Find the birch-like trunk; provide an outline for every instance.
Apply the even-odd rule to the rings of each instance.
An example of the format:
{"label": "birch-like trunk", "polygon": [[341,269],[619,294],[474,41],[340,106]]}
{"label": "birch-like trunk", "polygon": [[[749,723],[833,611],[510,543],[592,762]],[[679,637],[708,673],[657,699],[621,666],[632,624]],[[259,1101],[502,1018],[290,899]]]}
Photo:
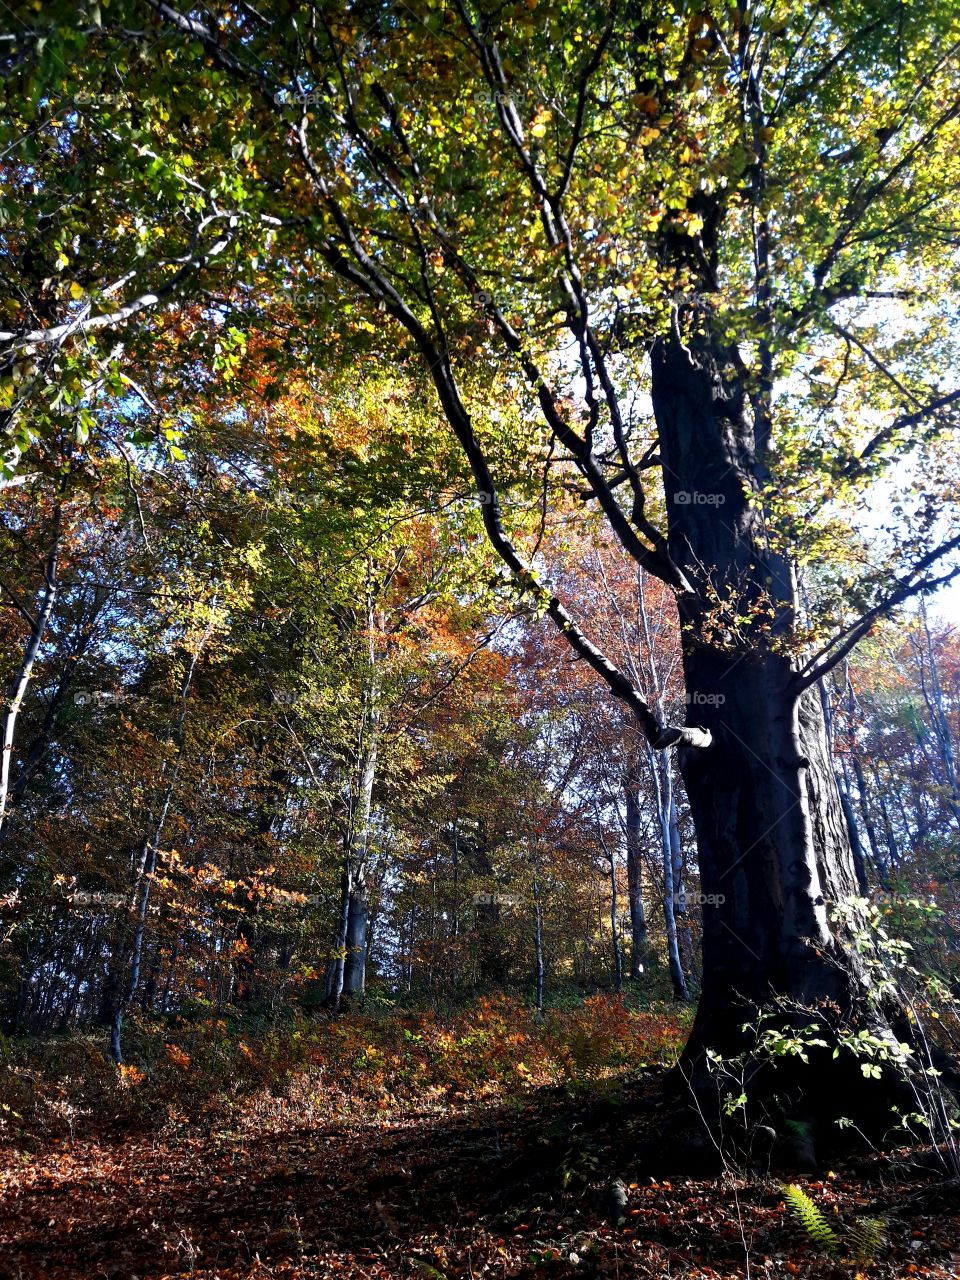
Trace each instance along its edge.
{"label": "birch-like trunk", "polygon": [[642,978],[648,958],[648,930],[643,898],[643,829],[638,756],[635,741],[628,752],[628,763],[624,773],[625,825],[627,864],[627,886],[631,933],[631,942],[629,976],[632,981],[638,981]]}
{"label": "birch-like trunk", "polygon": [[359,778],[351,783],[341,876],[341,891],[335,953],[328,980],[327,1000],[332,1009],[337,1010],[344,1004],[354,1005],[361,1002],[365,991],[369,917],[368,879],[373,799],[377,770],[381,720],[380,695],[375,638],[376,616],[372,594],[368,594],[367,613],[367,684],[358,742]]}
{"label": "birch-like trunk", "polygon": [[54,610],[59,590],[58,570],[62,535],[62,493],[54,509],[52,536],[44,567],[44,583],[36,616],[31,621],[30,630],[22,659],[3,718],[2,741],[2,754],[0,758],[0,839],[7,813],[16,726],[20,711],[49,622]]}

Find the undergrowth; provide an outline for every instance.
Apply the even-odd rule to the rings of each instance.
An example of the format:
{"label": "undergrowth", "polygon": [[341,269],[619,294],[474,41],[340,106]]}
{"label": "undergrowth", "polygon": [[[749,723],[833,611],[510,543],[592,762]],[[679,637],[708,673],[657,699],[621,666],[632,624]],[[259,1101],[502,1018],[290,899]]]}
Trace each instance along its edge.
{"label": "undergrowth", "polygon": [[72,1136],[113,1123],[162,1129],[196,1122],[295,1117],[306,1123],[397,1106],[440,1107],[483,1100],[521,1098],[537,1087],[558,1085],[575,1092],[648,1065],[670,1065],[676,1060],[687,1032],[685,1011],[633,1012],[615,997],[593,996],[574,1009],[551,1010],[541,1019],[525,1005],[505,997],[481,1000],[445,1018],[427,1012],[384,1015],[349,1014],[333,1018],[292,1013],[280,1024],[212,1017],[132,1022],[127,1037],[128,1063],[118,1069],[108,1057],[102,1033],[33,1040],[0,1040],[0,1139],[13,1143],[43,1136]]}

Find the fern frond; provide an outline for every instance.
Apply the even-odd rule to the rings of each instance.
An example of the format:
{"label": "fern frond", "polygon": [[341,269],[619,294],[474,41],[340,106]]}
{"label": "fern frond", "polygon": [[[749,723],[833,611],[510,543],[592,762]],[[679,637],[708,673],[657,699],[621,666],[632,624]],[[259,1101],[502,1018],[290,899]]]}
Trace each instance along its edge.
{"label": "fern frond", "polygon": [[415,1256],[410,1256],[406,1260],[428,1280],[447,1280],[447,1277],[440,1271],[422,1259]]}
{"label": "fern frond", "polygon": [[874,1262],[886,1243],[886,1219],[881,1217],[873,1218],[857,1218],[847,1234],[852,1252],[857,1262],[866,1265]]}
{"label": "fern frond", "polygon": [[821,1211],[805,1191],[796,1184],[781,1184],[781,1189],[788,1207],[816,1246],[828,1254],[836,1254],[838,1247],[837,1235]]}

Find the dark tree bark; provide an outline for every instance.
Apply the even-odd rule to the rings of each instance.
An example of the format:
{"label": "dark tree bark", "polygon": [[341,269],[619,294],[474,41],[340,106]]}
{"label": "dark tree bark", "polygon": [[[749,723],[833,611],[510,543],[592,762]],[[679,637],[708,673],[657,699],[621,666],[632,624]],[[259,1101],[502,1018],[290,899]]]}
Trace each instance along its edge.
{"label": "dark tree bark", "polygon": [[[744,387],[724,381],[718,354],[693,334],[687,344],[677,334],[654,345],[653,398],[663,456],[671,554],[701,590],[680,601],[684,664],[690,719],[710,731],[710,746],[679,751],[680,764],[696,830],[704,907],[702,996],[683,1063],[700,1083],[708,1083],[704,1050],[731,1057],[749,1050],[751,1035],[742,1029],[764,1008],[809,1023],[811,1009],[820,1008],[823,1023],[868,1025],[892,1039],[890,1021],[869,998],[869,982],[855,951],[829,918],[829,906],[858,894],[851,842],[828,749],[822,706],[815,688],[805,685],[781,638],[789,634],[797,608],[793,566],[766,545],[755,496],[762,473],[757,460],[756,437]],[[736,620],[762,607],[769,622],[743,635]],[[821,1090],[832,1059],[827,1058],[817,1078]],[[825,1090],[824,1106],[845,1105]]]}

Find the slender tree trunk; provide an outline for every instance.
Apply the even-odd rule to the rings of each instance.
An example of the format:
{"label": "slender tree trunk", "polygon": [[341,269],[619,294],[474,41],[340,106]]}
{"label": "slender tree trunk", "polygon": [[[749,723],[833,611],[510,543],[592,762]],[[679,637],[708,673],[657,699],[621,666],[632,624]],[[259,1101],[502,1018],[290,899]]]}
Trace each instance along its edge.
{"label": "slender tree trunk", "polygon": [[179,957],[180,941],[177,940],[167,961],[167,970],[162,997],[160,1001],[159,1011],[162,1015],[169,1011],[170,1000],[173,982],[176,970],[176,965]]}
{"label": "slender tree trunk", "polygon": [[[674,902],[674,911],[681,971],[685,975],[689,973],[693,964],[691,931],[687,911],[686,889],[684,879],[685,864],[680,832],[679,814],[676,798],[676,789],[671,769],[671,776],[669,792],[669,834],[672,864],[672,882]],[[666,761],[671,763],[668,755]]]}
{"label": "slender tree trunk", "polygon": [[856,781],[860,808],[873,862],[882,888],[889,890],[889,869],[881,849],[872,815],[869,806],[868,789],[862,765],[857,755],[852,754],[851,759],[853,771]]}
{"label": "slender tree trunk", "polygon": [[[851,799],[846,760],[843,760],[841,773],[834,766],[834,776],[838,786],[838,792],[850,843],[858,887],[861,895],[866,896],[869,888],[862,845]],[[833,714],[825,681],[821,679],[817,682],[824,722],[827,745],[831,758],[835,759],[834,725]]]}
{"label": "slender tree trunk", "polygon": [[608,853],[608,863],[611,888],[610,915],[611,941],[613,969],[613,983],[615,992],[620,993],[623,988],[623,960],[619,932],[619,902],[616,864],[613,852],[611,849]]}
{"label": "slender tree trunk", "polygon": [[58,570],[62,531],[62,491],[54,510],[52,537],[44,567],[44,584],[36,616],[33,620],[21,664],[13,685],[9,702],[3,717],[2,746],[0,757],[0,837],[2,833],[8,803],[16,724],[42,642],[55,606],[59,590]]}
{"label": "slender tree trunk", "polygon": [[875,757],[870,765],[875,789],[878,799],[883,826],[888,858],[888,865],[893,871],[899,867],[901,860],[900,850],[894,832],[884,786],[879,771]]}
{"label": "slender tree trunk", "polygon": [[[677,821],[673,784],[673,760],[667,752],[657,752],[647,743],[646,752],[656,799],[658,826],[660,836],[662,875],[662,899],[669,971],[675,999],[686,1002],[689,997],[680,949],[677,921],[677,891],[682,857],[679,847],[679,825]],[[646,604],[643,573],[638,574],[638,603],[642,637],[649,659],[647,674],[653,709],[662,721],[664,713],[664,694],[663,683],[654,658],[655,652]]]}
{"label": "slender tree trunk", "polygon": [[541,906],[540,883],[538,878],[534,876],[533,885],[534,908],[535,914],[535,931],[534,935],[535,955],[536,1007],[538,1013],[542,1013],[544,1006],[544,968],[542,914]]}
{"label": "slender tree trunk", "polygon": [[674,845],[671,834],[671,815],[673,796],[673,783],[671,761],[667,753],[655,753],[650,749],[650,766],[656,794],[661,848],[663,914],[667,947],[668,966],[675,999],[685,1002],[690,1000],[680,952],[676,912],[676,899],[674,873]]}
{"label": "slender tree trunk", "polygon": [[362,1000],[365,991],[369,910],[368,895],[369,849],[373,794],[377,763],[379,714],[376,708],[372,708],[370,731],[360,783],[355,826],[348,855],[350,870],[344,881],[346,904],[344,926],[344,948],[342,998],[354,1004]]}
{"label": "slender tree trunk", "polygon": [[369,922],[367,888],[366,880],[361,876],[354,881],[348,899],[348,904],[345,951],[343,995],[352,1004],[358,1003],[364,996],[368,947],[368,928]]}
{"label": "slender tree trunk", "polygon": [[921,596],[919,612],[924,640],[923,651],[916,643],[914,648],[918,651],[921,685],[928,711],[939,760],[940,771],[947,793],[947,805],[956,824],[960,826],[960,787],[950,725],[945,709],[937,658],[928,622],[925,602]]}
{"label": "slender tree trunk", "polygon": [[[60,711],[66,697],[74,683],[79,666],[96,633],[96,624],[108,596],[96,590],[91,611],[77,628],[68,649],[61,653],[62,670],[55,688],[48,700],[42,721],[33,739],[23,754],[20,766],[10,787],[6,823],[0,822],[0,851],[10,837],[12,816],[20,809],[29,786],[46,759],[57,730]],[[0,886],[4,879],[4,873],[0,869]]]}
{"label": "slender tree trunk", "polygon": [[[285,765],[275,764],[271,769],[259,799],[253,830],[245,841],[241,858],[239,882],[235,897],[239,911],[234,940],[245,944],[234,953],[230,996],[235,1003],[251,1005],[263,994],[258,983],[265,940],[259,914],[260,903],[257,895],[243,890],[243,879],[264,853],[266,843],[278,822],[278,804],[289,783],[289,771]],[[264,747],[262,742],[257,751],[262,752]]]}
{"label": "slender tree trunk", "polygon": [[641,980],[647,962],[648,944],[648,932],[643,900],[643,871],[642,816],[639,771],[635,743],[630,751],[624,782],[627,865],[627,882],[631,932],[631,943],[629,976],[632,981]]}
{"label": "slender tree trunk", "polygon": [[345,963],[348,933],[350,904],[352,889],[351,879],[352,867],[348,846],[341,869],[339,905],[336,928],[333,960],[329,969],[327,979],[326,1001],[334,1011],[338,1010],[343,992]]}
{"label": "slender tree trunk", "polygon": [[152,838],[146,837],[143,847],[142,871],[135,897],[135,928],[131,950],[128,982],[115,1006],[111,1023],[110,1043],[111,1053],[116,1063],[122,1063],[122,1029],[125,1013],[133,1002],[139,983],[141,962],[149,902],[159,849],[159,844],[177,779],[179,760],[182,750],[181,746],[169,781],[163,794],[157,819],[152,831]]}
{"label": "slender tree trunk", "polygon": [[367,879],[374,789],[377,769],[380,729],[379,685],[375,644],[375,613],[372,594],[368,594],[367,620],[368,680],[359,737],[360,774],[355,786],[352,780],[341,884],[341,896],[336,953],[327,1001],[335,1011],[344,1003],[355,1004],[361,1002],[365,991],[369,912]]}
{"label": "slender tree trunk", "polygon": [[[869,882],[866,870],[866,862],[853,805],[846,763],[844,761],[842,773],[837,777],[840,801],[847,829],[859,892],[865,896],[869,891]],[[879,869],[881,884],[884,879],[882,865]]]}
{"label": "slender tree trunk", "polygon": [[402,972],[405,989],[408,993],[412,990],[413,982],[415,934],[417,919],[415,909],[412,905],[407,915],[406,939]]}

